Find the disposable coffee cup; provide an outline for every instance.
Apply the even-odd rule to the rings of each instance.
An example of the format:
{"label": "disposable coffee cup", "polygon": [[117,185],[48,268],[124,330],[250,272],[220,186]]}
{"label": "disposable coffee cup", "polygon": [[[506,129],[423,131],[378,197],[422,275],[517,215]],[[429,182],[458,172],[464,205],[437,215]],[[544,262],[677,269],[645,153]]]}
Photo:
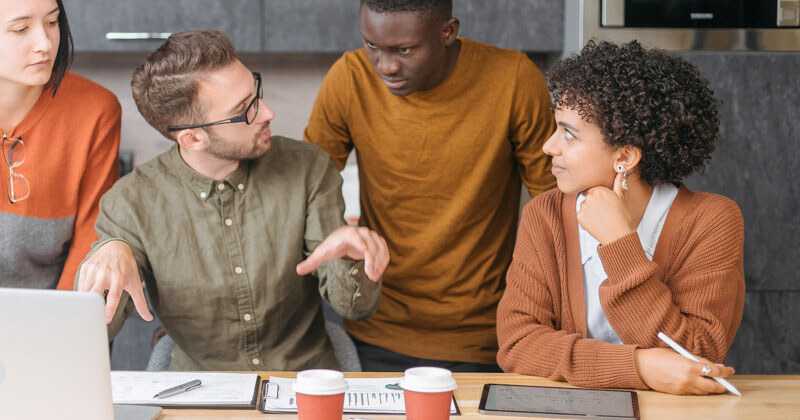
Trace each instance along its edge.
{"label": "disposable coffee cup", "polygon": [[452,372],[446,369],[433,367],[417,367],[405,370],[405,375],[400,382],[400,386],[404,391],[406,414],[407,420],[449,420],[453,391],[458,387],[453,377]]}
{"label": "disposable coffee cup", "polygon": [[344,396],[349,386],[341,372],[323,369],[315,369],[298,372],[293,388],[296,394],[299,420],[341,420],[343,413]]}

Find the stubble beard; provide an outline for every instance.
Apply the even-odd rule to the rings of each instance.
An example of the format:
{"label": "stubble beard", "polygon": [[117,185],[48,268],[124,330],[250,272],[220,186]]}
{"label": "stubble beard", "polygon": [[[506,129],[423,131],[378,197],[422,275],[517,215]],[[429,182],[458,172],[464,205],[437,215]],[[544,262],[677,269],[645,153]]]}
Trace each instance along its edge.
{"label": "stubble beard", "polygon": [[243,161],[257,159],[263,156],[269,151],[271,143],[269,141],[262,147],[260,137],[268,127],[265,126],[253,136],[249,142],[242,144],[231,144],[235,142],[217,135],[213,129],[207,131],[210,140],[209,144],[208,153],[219,159]]}

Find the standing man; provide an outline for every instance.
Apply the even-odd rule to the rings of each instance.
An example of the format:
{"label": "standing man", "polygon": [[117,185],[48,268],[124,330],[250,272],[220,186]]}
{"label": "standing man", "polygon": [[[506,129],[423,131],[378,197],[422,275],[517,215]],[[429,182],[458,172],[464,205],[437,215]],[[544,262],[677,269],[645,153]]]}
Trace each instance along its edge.
{"label": "standing man", "polygon": [[419,364],[436,365],[459,371],[496,371],[497,367],[496,308],[505,286],[504,277],[512,256],[522,182],[533,196],[555,186],[548,157],[542,153],[542,145],[555,129],[548,92],[542,74],[524,54],[458,38],[459,21],[452,17],[452,0],[361,0],[360,23],[364,48],[345,53],[333,66],[324,80],[304,137],[327,151],[341,170],[351,149],[356,148],[360,182],[361,224],[377,231],[387,239],[392,260],[384,275],[384,292],[376,314],[367,321],[344,323],[356,342],[364,370],[397,371]]}
{"label": "standing man", "polygon": [[344,318],[363,319],[374,313],[380,294],[380,278],[388,262],[388,250],[383,239],[369,229],[344,226],[340,176],[325,152],[310,144],[271,135],[269,125],[275,114],[262,103],[261,74],[251,72],[239,61],[229,38],[219,31],[193,31],[174,34],[135,70],[132,82],[133,97],[143,118],[177,145],[120,180],[102,199],[96,227],[100,240],[80,268],[78,289],[107,294],[106,314],[113,336],[134,306],[145,320],[152,319],[143,295],[142,280],[146,284],[154,309],[165,329],[177,344],[170,368],[180,370],[299,370],[311,368],[339,368],[326,333],[320,301],[322,297]]}

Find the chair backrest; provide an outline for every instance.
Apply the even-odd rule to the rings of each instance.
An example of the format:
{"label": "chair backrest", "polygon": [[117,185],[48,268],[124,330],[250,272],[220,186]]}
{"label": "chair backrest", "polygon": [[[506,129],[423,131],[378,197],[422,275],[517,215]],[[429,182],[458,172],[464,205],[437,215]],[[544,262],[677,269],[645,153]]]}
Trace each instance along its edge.
{"label": "chair backrest", "polygon": [[176,344],[172,338],[168,335],[164,335],[157,342],[152,351],[145,370],[152,371],[163,371],[168,369],[171,361],[171,354]]}
{"label": "chair backrest", "polygon": [[325,322],[326,331],[333,345],[335,355],[341,367],[341,370],[345,372],[361,372],[362,368],[354,342],[341,325],[335,323],[330,321]]}

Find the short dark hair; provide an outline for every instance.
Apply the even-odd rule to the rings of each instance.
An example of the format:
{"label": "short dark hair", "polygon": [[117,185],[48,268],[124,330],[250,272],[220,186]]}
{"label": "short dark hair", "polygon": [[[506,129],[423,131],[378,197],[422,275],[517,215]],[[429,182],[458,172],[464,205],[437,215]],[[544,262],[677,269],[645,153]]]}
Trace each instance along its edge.
{"label": "short dark hair", "polygon": [[670,55],[659,49],[645,49],[636,40],[619,46],[609,42],[596,42],[592,40],[582,50],[580,55],[562,60],[547,73],[547,80],[553,99],[553,109],[564,107],[576,110],[584,120],[597,124],[609,145],[619,147],[628,145],[640,148],[643,154],[639,165],[642,179],[652,185],[659,183],[676,183],[693,172],[704,168],[719,140],[718,108],[722,105],[695,66],[682,58]]}
{"label": "short dark hair", "polygon": [[424,16],[435,17],[442,20],[449,20],[452,16],[452,0],[361,0],[361,5],[366,7],[370,10],[379,13],[414,12]]}
{"label": "short dark hair", "polygon": [[144,62],[137,67],[133,74],[131,83],[132,95],[139,111],[148,123],[167,138],[175,139],[174,134],[167,131],[168,126],[198,124],[204,117],[203,109],[196,99],[199,80],[209,73],[224,67],[238,59],[234,46],[230,40],[223,32],[214,30],[175,32],[156,50],[147,56]]}
{"label": "short dark hair", "polygon": [[59,46],[53,67],[51,79],[48,83],[52,90],[52,95],[55,95],[62,81],[72,62],[74,49],[72,37],[68,21],[66,12],[64,8],[62,0],[56,0],[58,6],[60,11],[58,18],[58,22],[60,35]]}

